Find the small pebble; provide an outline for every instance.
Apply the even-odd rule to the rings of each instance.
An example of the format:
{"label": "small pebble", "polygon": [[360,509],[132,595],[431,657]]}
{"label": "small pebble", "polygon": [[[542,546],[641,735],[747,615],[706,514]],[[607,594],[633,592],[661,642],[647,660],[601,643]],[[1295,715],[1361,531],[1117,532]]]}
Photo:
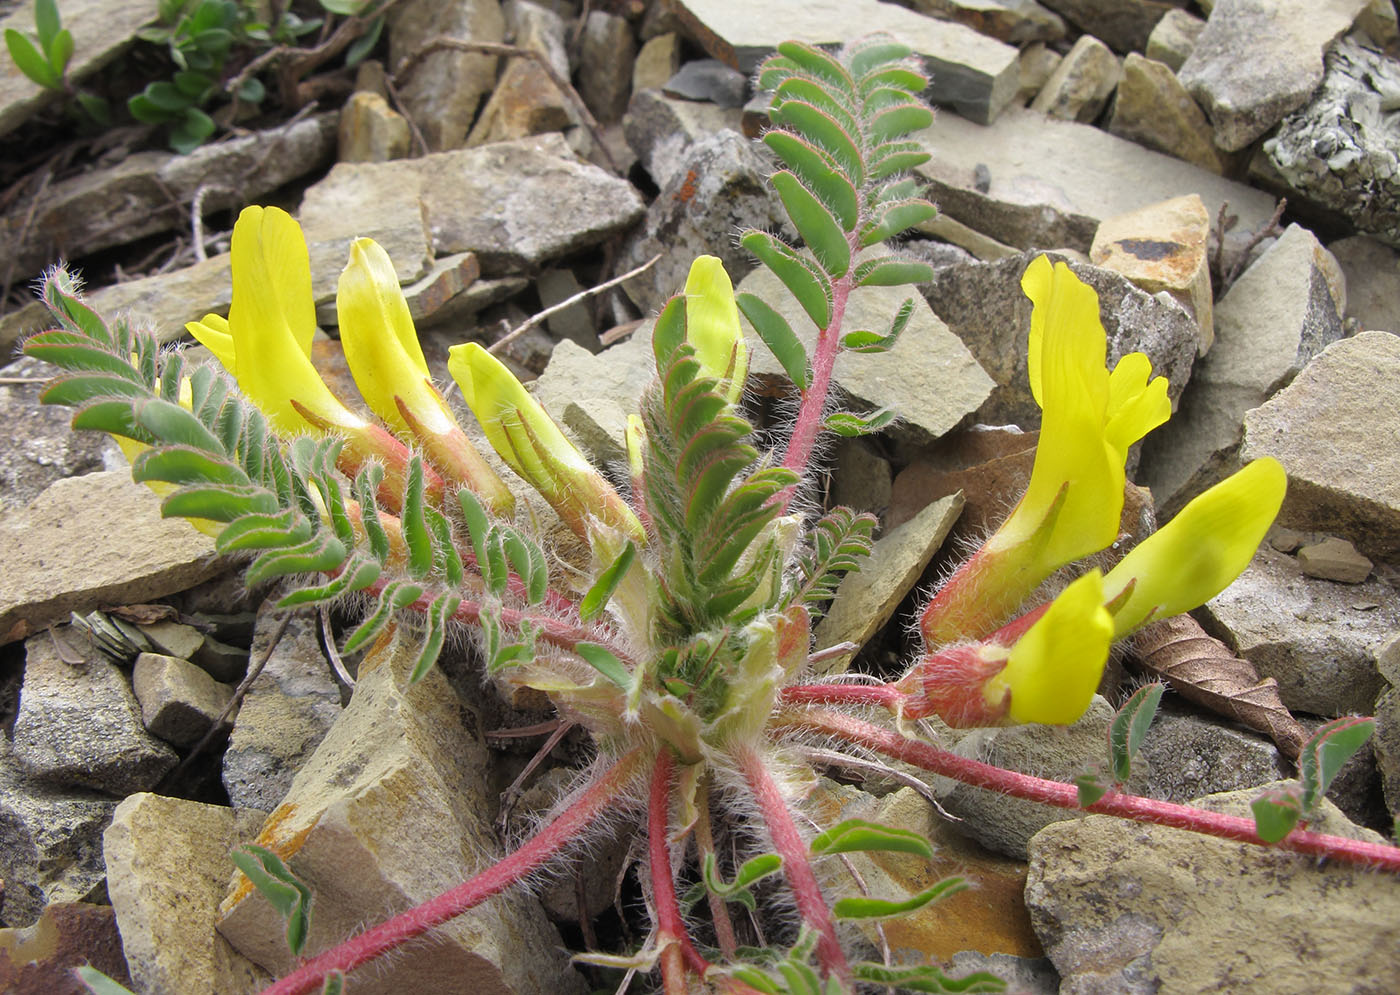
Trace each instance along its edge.
{"label": "small pebble", "polygon": [[1349,541],[1333,537],[1329,537],[1321,542],[1298,549],[1297,556],[1303,573],[1308,576],[1345,583],[1358,584],[1364,582],[1369,575],[1373,565],[1371,561],[1359,553]]}

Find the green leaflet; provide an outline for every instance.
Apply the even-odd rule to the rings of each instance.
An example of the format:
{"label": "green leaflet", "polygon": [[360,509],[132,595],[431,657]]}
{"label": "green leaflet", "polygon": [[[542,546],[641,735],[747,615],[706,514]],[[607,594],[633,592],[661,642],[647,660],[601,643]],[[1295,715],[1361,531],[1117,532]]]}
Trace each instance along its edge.
{"label": "green leaflet", "polygon": [[134,411],[138,422],[164,443],[175,445],[181,444],[212,452],[223,452],[220,440],[206,427],[192,411],[188,411],[176,403],[152,397],[135,406]]}
{"label": "green leaflet", "polygon": [[162,502],[162,517],[200,518],[218,522],[230,522],[243,515],[259,513],[272,514],[279,506],[275,495],[261,487],[234,487],[209,484],[187,486],[167,496]]}
{"label": "green leaflet", "polygon": [[929,220],[937,216],[937,208],[925,200],[903,200],[881,204],[877,209],[872,220],[862,229],[859,245],[863,248],[871,246],[897,235],[916,225]]}
{"label": "green leaflet", "polygon": [[841,225],[829,209],[792,172],[780,171],[769,177],[797,230],[830,277],[839,278],[849,270],[851,259],[850,246]]}
{"label": "green leaflet", "polygon": [[1166,689],[1162,682],[1154,682],[1140,688],[1130,696],[1116,712],[1108,731],[1110,760],[1115,781],[1121,784],[1131,777],[1132,762],[1154,718],[1162,696]]}
{"label": "green leaflet", "polygon": [[421,580],[431,572],[433,564],[432,542],[424,516],[423,491],[424,484],[422,459],[414,455],[409,463],[401,517],[403,536],[408,549],[408,569],[410,576],[416,580]]}
{"label": "green leaflet", "polygon": [[261,554],[248,569],[245,582],[251,586],[276,577],[305,572],[327,572],[335,569],[345,562],[348,552],[344,544],[329,531],[321,530],[304,542],[288,548],[269,550]]}
{"label": "green leaflet", "polygon": [[852,90],[854,83],[850,74],[836,58],[820,48],[803,42],[789,41],[781,43],[777,46],[778,54],[800,69],[847,91]]}
{"label": "green leaflet", "polygon": [[618,557],[601,572],[579,603],[579,616],[585,622],[589,622],[600,615],[630,567],[635,557],[637,546],[629,539]]}
{"label": "green leaflet", "polygon": [[811,842],[810,849],[813,856],[852,852],[873,851],[899,852],[908,853],[932,859],[933,851],[929,841],[920,833],[859,819],[848,819],[818,834]]}
{"label": "green leaflet", "polygon": [[132,477],[136,482],[161,481],[176,484],[207,483],[226,486],[251,486],[252,482],[241,467],[224,459],[211,457],[204,451],[181,445],[147,450],[138,455],[132,464]]}
{"label": "green leaflet", "polygon": [[883,353],[894,347],[912,315],[914,304],[914,298],[907,298],[901,305],[894,318],[889,332],[883,335],[867,330],[860,330],[848,333],[842,337],[842,347],[847,350],[860,353]]}
{"label": "green leaflet", "polygon": [[374,611],[355,630],[348,638],[342,651],[348,655],[366,646],[380,634],[397,610],[404,608],[418,600],[423,595],[423,588],[403,581],[392,581],[382,588]]}
{"label": "green leaflet", "polygon": [[866,898],[849,898],[838,900],[831,908],[837,919],[852,920],[884,919],[907,914],[931,903],[966,889],[969,885],[964,878],[949,877],[904,901],[888,901]]}
{"label": "green leaflet", "polygon": [[759,231],[751,230],[741,236],[741,244],[756,256],[773,271],[793,295],[819,329],[826,329],[831,317],[831,288],[826,276],[812,263],[775,237]]}
{"label": "green leaflet", "polygon": [[853,184],[858,187],[865,181],[865,174],[862,156],[855,137],[850,134],[826,111],[808,102],[794,99],[782,103],[770,109],[770,118],[776,126],[789,128],[819,145],[828,152]]}
{"label": "green leaflet", "polygon": [[230,859],[287,922],[286,941],[289,949],[294,956],[300,956],[304,949],[310,925],[312,896],[308,886],[292,874],[280,857],[273,850],[253,844],[248,844],[230,853]]}
{"label": "green leaflet", "polygon": [[834,214],[844,231],[854,230],[859,214],[858,195],[850,180],[841,173],[834,160],[819,148],[801,136],[782,130],[769,130],[762,139]]}
{"label": "green leaflet", "polygon": [[[913,51],[907,46],[897,42],[878,38],[861,40],[855,44],[850,54],[850,74],[864,82],[872,72],[878,71],[883,72],[884,64],[908,58]],[[919,92],[928,83],[922,76],[909,70],[902,70],[909,73],[918,81],[912,86],[913,92]]]}
{"label": "green leaflet", "polygon": [[811,371],[805,348],[785,318],[762,299],[751,293],[743,292],[736,295],[736,305],[777,359],[792,382],[800,390],[806,390],[811,383]]}
{"label": "green leaflet", "polygon": [[274,513],[257,513],[245,515],[230,522],[216,539],[216,549],[222,553],[256,549],[283,548],[304,542],[310,538],[315,530],[313,525],[297,508],[286,508]]}
{"label": "green leaflet", "polygon": [[427,631],[410,675],[410,683],[417,683],[425,676],[438,659],[445,640],[447,624],[461,603],[461,598],[450,591],[439,595],[430,605],[426,613],[427,623]]}
{"label": "green leaflet", "polygon": [[378,580],[381,574],[380,562],[360,552],[354,552],[347,561],[338,575],[326,584],[297,589],[280,599],[277,604],[282,608],[332,600],[346,593],[367,589]]}
{"label": "green leaflet", "polygon": [[575,647],[575,652],[604,677],[619,688],[626,690],[630,687],[632,676],[620,659],[603,646],[588,642],[580,642]]}
{"label": "green leaflet", "polygon": [[1305,814],[1313,814],[1341,768],[1369,739],[1374,732],[1376,724],[1374,719],[1348,716],[1325,723],[1304,745],[1299,756],[1299,770],[1302,783],[1302,804]]}
{"label": "green leaflet", "polygon": [[838,94],[831,89],[810,79],[795,77],[784,81],[776,90],[772,105],[777,106],[791,100],[804,101],[819,109],[837,123],[849,138],[855,143],[861,131],[849,93]]}
{"label": "green leaflet", "polygon": [[836,412],[826,416],[823,423],[828,430],[840,436],[850,438],[875,433],[885,428],[896,419],[897,413],[891,409],[883,408],[868,416],[862,416],[849,412]]}
{"label": "green leaflet", "polygon": [[853,275],[856,286],[899,286],[926,282],[933,279],[933,268],[927,264],[919,261],[905,259],[895,256],[883,256],[875,259],[868,260],[858,265]]}
{"label": "green leaflet", "polygon": [[793,596],[794,601],[809,604],[827,601],[834,597],[838,585],[845,574],[858,569],[873,547],[873,535],[878,522],[874,516],[864,513],[857,514],[849,508],[838,506],[818,521],[810,536],[810,547],[801,553],[798,560],[800,582]]}

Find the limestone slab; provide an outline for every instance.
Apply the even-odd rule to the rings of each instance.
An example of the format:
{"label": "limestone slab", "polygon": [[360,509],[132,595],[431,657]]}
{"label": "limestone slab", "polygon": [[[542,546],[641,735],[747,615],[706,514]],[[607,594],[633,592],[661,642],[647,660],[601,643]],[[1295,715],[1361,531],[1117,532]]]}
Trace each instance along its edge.
{"label": "limestone slab", "polygon": [[777,0],[760,6],[729,3],[725,0],[683,0],[674,5],[683,22],[711,55],[748,74],[783,41],[794,40],[820,45],[838,45],[870,33],[885,32],[906,43],[925,59],[934,83],[924,95],[935,103],[953,107],[960,115],[984,123],[995,120],[1014,98],[1018,87],[1017,49],[955,22],[938,20],[896,5],[875,0]]}
{"label": "limestone slab", "polygon": [[75,611],[84,613],[104,604],[127,604],[150,600],[185,589],[218,574],[225,567],[214,553],[212,540],[181,519],[161,519],[159,498],[145,487],[132,482],[128,471],[105,471],[55,482],[28,506],[0,524],[0,642],[14,641]]}
{"label": "limestone slab", "polygon": [[930,196],[946,214],[984,234],[1017,248],[1072,248],[1087,253],[1098,224],[1106,218],[1178,196],[1197,192],[1213,218],[1223,202],[1228,202],[1242,230],[1258,230],[1271,216],[1274,201],[1267,194],[1087,125],[1050,119],[1027,109],[1010,109],[988,128],[953,115],[939,115],[931,126],[918,134],[933,158],[915,171],[931,184]]}
{"label": "limestone slab", "polygon": [[1191,163],[1211,172],[1221,174],[1225,172],[1225,161],[1213,142],[1211,127],[1203,112],[1167,65],[1130,52],[1124,62],[1123,73],[1108,128],[1111,133]]}

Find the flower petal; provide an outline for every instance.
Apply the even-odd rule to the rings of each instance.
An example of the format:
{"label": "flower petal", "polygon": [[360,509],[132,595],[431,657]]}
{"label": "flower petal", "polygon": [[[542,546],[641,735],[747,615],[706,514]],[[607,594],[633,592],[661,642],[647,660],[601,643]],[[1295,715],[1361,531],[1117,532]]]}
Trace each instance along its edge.
{"label": "flower petal", "polygon": [[376,415],[400,432],[411,431],[394,398],[401,398],[420,424],[429,431],[446,432],[454,425],[438,393],[430,386],[428,370],[407,305],[387,251],[371,239],[361,238],[352,243],[349,260],[338,281],[337,308],[345,357],[365,401]]}
{"label": "flower petal", "polygon": [[1071,583],[1012,649],[1006,667],[987,683],[987,697],[995,703],[1004,694],[1010,694],[1008,717],[1018,723],[1072,724],[1085,713],[1101,679],[1113,637],[1113,621],[1103,606],[1103,576],[1094,569]]}
{"label": "flower petal", "polygon": [[1134,548],[1104,579],[1104,597],[1114,620],[1115,638],[1122,638],[1151,620],[1175,615],[1199,606],[1222,591],[1245,569],[1278,513],[1286,491],[1287,475],[1280,464],[1269,457],[1253,462],[1192,500],[1172,521]]}
{"label": "flower petal", "polygon": [[1109,398],[1106,413],[1105,437],[1126,462],[1127,449],[1153,429],[1165,423],[1171,417],[1171,404],[1167,393],[1168,381],[1163,377],[1151,378],[1151,361],[1144,353],[1134,352],[1124,356],[1115,367],[1109,378]]}
{"label": "flower petal", "polygon": [[731,281],[720,260],[714,256],[702,255],[695,259],[690,268],[684,292],[686,313],[686,339],[696,349],[696,356],[705,374],[720,381],[723,391],[732,404],[738,400],[747,374],[748,358]]}
{"label": "flower petal", "polygon": [[1033,303],[1028,352],[1028,374],[1033,397],[1044,409],[1043,378],[1047,354],[1070,357],[1086,371],[1102,371],[1106,363],[1106,336],[1101,322],[1097,292],[1081,281],[1063,261],[1052,264],[1048,256],[1041,255],[1031,262],[1022,278],[1022,290]]}
{"label": "flower petal", "polygon": [[186,322],[186,329],[199,343],[209,349],[224,368],[232,374],[236,366],[236,347],[226,318],[212,313],[206,315],[202,322]]}

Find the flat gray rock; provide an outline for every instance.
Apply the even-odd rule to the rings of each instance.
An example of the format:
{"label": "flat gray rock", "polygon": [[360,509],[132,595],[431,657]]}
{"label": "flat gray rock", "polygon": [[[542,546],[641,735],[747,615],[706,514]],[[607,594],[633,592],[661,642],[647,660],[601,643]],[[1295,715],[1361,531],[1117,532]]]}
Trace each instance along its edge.
{"label": "flat gray rock", "polygon": [[838,45],[870,33],[885,32],[905,43],[924,58],[933,81],[925,96],[935,103],[951,107],[969,119],[983,123],[994,121],[1015,97],[1019,83],[1018,50],[956,22],[935,19],[893,4],[869,0],[775,0],[762,6],[737,4],[723,0],[682,0],[674,5],[686,28],[712,56],[748,74],[783,41],[796,40],[824,46]]}
{"label": "flat gray rock", "polygon": [[579,40],[579,64],[578,85],[580,96],[599,121],[607,125],[619,121],[626,109],[630,94],[632,75],[637,53],[637,44],[626,18],[603,10],[588,11]]}
{"label": "flat gray rock", "polygon": [[[14,758],[28,775],[64,786],[87,788],[118,796],[153,788],[179,760],[174,750],[147,732],[142,723],[140,709],[125,673],[92,649],[74,629],[63,625],[26,641],[25,675],[13,735]],[[62,656],[55,639],[64,645]]]}
{"label": "flat gray rock", "polygon": [[57,902],[89,900],[99,895],[107,873],[102,858],[102,832],[111,819],[117,800],[95,792],[46,784],[24,774],[15,758],[8,737],[0,737],[0,874],[5,882],[4,900],[0,912],[0,924],[11,927],[26,926],[36,921],[45,905]]}
{"label": "flat gray rock", "polygon": [[[1381,992],[1400,971],[1400,890],[1390,876],[1347,864],[1325,863],[1287,852],[1098,815],[1046,827],[1031,840],[1026,900],[1039,937],[1063,979],[1062,993],[1187,993],[1227,991],[1235,995],[1315,995],[1320,992]],[[1351,823],[1327,800],[1316,831],[1380,842],[1380,837]],[[1261,792],[1253,789],[1200,798],[1197,804],[1247,818],[1249,802]]]}
{"label": "flat gray rock", "polygon": [[1362,330],[1383,330],[1400,334],[1400,252],[1367,236],[1353,236],[1330,243],[1328,249],[1340,265],[1345,276],[1347,289],[1347,317],[1359,322]]}
{"label": "flat gray rock", "polygon": [[[1027,356],[1032,305],[1020,287],[1021,276],[1036,254],[1026,253],[991,262],[973,262],[940,268],[923,291],[933,309],[970,350],[997,385],[979,410],[976,420],[988,424],[1014,423],[1025,429],[1039,428],[1041,412],[1029,390]],[[1180,397],[1190,375],[1198,334],[1195,320],[1170,296],[1147,294],[1118,273],[1080,262],[1068,261],[1070,268],[1099,294],[1101,314],[1108,340],[1108,363],[1110,367],[1128,352],[1143,351],[1152,360],[1154,375],[1167,376],[1172,401]]]}
{"label": "flat gray rock", "polygon": [[671,97],[656,89],[640,90],[633,95],[622,124],[628,143],[658,187],[667,187],[677,175],[696,144],[723,130],[741,131],[742,112],[712,103]]}
{"label": "flat gray rock", "polygon": [[1143,54],[1146,58],[1164,64],[1175,73],[1189,56],[1205,24],[1204,20],[1183,9],[1172,9],[1165,13],[1149,35]]}
{"label": "flat gray rock", "polygon": [[232,697],[233,687],[217,682],[200,667],[180,658],[156,653],[142,653],[136,659],[132,673],[132,685],[141,708],[142,720],[148,731],[159,738],[178,747],[192,747],[211,729]]}
{"label": "flat gray rock", "polygon": [[0,422],[9,428],[0,445],[0,516],[22,507],[56,480],[104,469],[110,463],[123,462],[116,444],[105,434],[73,431],[71,427],[73,412],[66,407],[40,404],[39,399],[46,378],[54,376],[58,371],[53,365],[29,357],[23,357],[0,369],[0,378],[11,379],[10,383],[0,383]]}
{"label": "flat gray rock", "polygon": [[1379,650],[1400,625],[1400,606],[1391,587],[1382,580],[1350,585],[1306,576],[1296,558],[1264,546],[1236,581],[1204,606],[1208,629],[1256,667],[1260,675],[1277,679],[1281,701],[1291,710],[1332,717],[1354,713],[1369,714],[1383,685],[1377,664]]}
{"label": "flat gray rock", "polygon": [[1097,226],[1102,220],[1181,195],[1198,193],[1213,218],[1224,201],[1238,217],[1241,230],[1258,230],[1271,216],[1274,202],[1267,194],[1085,124],[1051,119],[1027,109],[1012,108],[989,127],[978,126],[955,115],[942,114],[918,136],[933,157],[915,171],[931,184],[930,196],[944,214],[985,235],[1017,248],[1071,248],[1088,253]]}
{"label": "flat gray rock", "polygon": [[1374,557],[1390,557],[1400,550],[1400,451],[1393,442],[1400,437],[1400,398],[1395,397],[1400,380],[1400,336],[1385,332],[1369,331],[1333,344],[1304,369],[1289,387],[1245,417],[1245,438],[1241,453],[1243,460],[1271,454],[1282,462],[1289,475],[1288,493],[1280,518],[1283,523],[1306,529],[1322,529],[1350,540],[1363,552]]}
{"label": "flat gray rock", "polygon": [[[73,57],[66,70],[67,79],[78,82],[106,65],[137,41],[136,31],[157,21],[157,7],[148,0],[64,0],[60,10],[63,26],[74,38]],[[47,106],[58,103],[62,96],[37,85],[19,72],[7,52],[0,70],[0,135],[4,135]],[[32,3],[6,4],[7,14],[0,22],[0,32],[14,30],[33,37],[35,29]]]}
{"label": "flat gray rock", "polygon": [[[918,445],[930,442],[950,431],[982,406],[995,384],[968,349],[912,287],[861,287],[850,293],[842,333],[863,329],[885,333],[904,300],[915,301],[910,321],[892,349],[879,354],[844,353],[838,357],[832,374],[837,398],[843,397],[860,414],[884,407],[892,408],[899,418],[888,430]],[[817,328],[782,283],[765,267],[758,267],[736,287],[736,291],[754,293],[783,314],[811,356],[817,340]],[[786,379],[781,366],[741,315],[750,355],[750,377],[765,376]]]}
{"label": "flat gray rock", "polygon": [[332,161],[336,146],[336,114],[319,114],[264,132],[204,145],[187,155],[156,151],[136,152],[112,167],[96,169],[49,186],[36,205],[25,199],[0,218],[0,270],[12,272],[15,282],[34,275],[61,258],[74,258],[149,235],[188,227],[188,206],[198,190],[208,190],[203,199],[205,212],[236,208]]}
{"label": "flat gray rock", "polygon": [[780,229],[787,220],[780,201],[766,181],[772,167],[754,144],[735,131],[723,130],[692,145],[648,209],[642,224],[623,242],[621,268],[631,269],[658,255],[660,259],[647,271],[624,282],[624,291],[644,314],[658,310],[668,298],[683,289],[693,259],[700,254],[717,255],[735,284],[756,264],[755,258],[734,239],[735,232],[749,227],[771,231]]}
{"label": "flat gray rock", "polygon": [[[233,730],[223,757],[222,781],[233,806],[271,811],[280,804],[299,768],[314,751],[342,711],[340,690],[334,679],[319,640],[317,618],[313,612],[294,615],[258,677],[253,681],[235,716]],[[259,613],[252,649],[253,658],[261,660],[284,616],[270,609],[270,602]]]}
{"label": "flat gray rock", "polygon": [[1328,51],[1322,83],[1307,104],[1286,117],[1275,135],[1264,142],[1263,156],[1291,190],[1290,201],[1300,197],[1325,210],[1344,217],[1359,230],[1400,248],[1400,146],[1395,137],[1400,130],[1400,63],[1373,47],[1342,38]]}
{"label": "flat gray rock", "polygon": [[[1339,303],[1333,293],[1339,270],[1313,235],[1307,230],[1293,224],[1235,283],[1214,308],[1215,341],[1209,352],[1197,363],[1177,417],[1150,436],[1143,453],[1145,483],[1153,490],[1159,508],[1175,509],[1219,478],[1240,440],[1246,412],[1262,404],[1326,346],[1343,335]],[[1339,424],[1334,414],[1327,422]]]}
{"label": "flat gray rock", "polygon": [[1240,150],[1277,124],[1288,113],[1303,105],[1323,78],[1323,50],[1351,26],[1369,0],[1218,0],[1178,75],[1184,86],[1205,108],[1214,125],[1216,145],[1228,151]]}
{"label": "flat gray rock", "polygon": [[[410,75],[401,74],[397,81],[401,100],[434,152],[454,149],[462,144],[482,99],[496,84],[497,56],[447,49],[427,55]],[[439,36],[470,42],[500,43],[504,40],[505,20],[498,0],[465,0],[446,4],[436,0],[408,0],[394,5],[388,12],[386,32],[389,42],[388,65],[396,67]]]}
{"label": "flat gray rock", "polygon": [[1048,42],[1057,41],[1065,36],[1066,26],[1062,18],[1034,0],[915,0],[911,5],[914,9],[963,24],[983,34],[1017,46],[1037,41]]}
{"label": "flat gray rock", "polygon": [[101,605],[138,603],[184,590],[221,572],[225,566],[214,553],[212,540],[181,519],[161,519],[159,498],[150,490],[131,481],[129,470],[101,472],[57,481],[25,507],[0,523],[0,643],[19,639],[75,611],[83,614]]}
{"label": "flat gray rock", "polygon": [[339,252],[342,267],[355,222],[365,205],[392,195],[396,200],[421,203],[422,219],[431,237],[432,256],[476,251],[484,273],[494,276],[530,268],[548,260],[598,243],[633,224],[644,212],[642,201],[630,184],[576,158],[562,135],[549,134],[387,163],[340,164],[306,193],[301,214],[309,239],[336,221],[347,232]]}

